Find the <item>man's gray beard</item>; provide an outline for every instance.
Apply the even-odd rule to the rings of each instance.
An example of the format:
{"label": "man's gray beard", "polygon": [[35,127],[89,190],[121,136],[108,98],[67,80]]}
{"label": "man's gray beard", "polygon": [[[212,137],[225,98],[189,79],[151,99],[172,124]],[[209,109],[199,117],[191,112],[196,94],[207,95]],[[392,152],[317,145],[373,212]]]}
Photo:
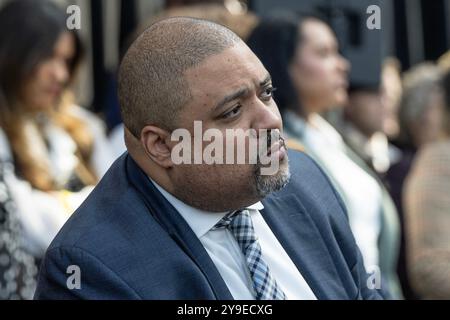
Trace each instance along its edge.
{"label": "man's gray beard", "polygon": [[259,197],[263,198],[269,194],[280,190],[286,186],[289,182],[290,178],[290,173],[288,164],[286,170],[279,170],[276,174],[272,175],[261,175],[261,169],[262,165],[258,164],[255,171],[256,189],[257,193]]}

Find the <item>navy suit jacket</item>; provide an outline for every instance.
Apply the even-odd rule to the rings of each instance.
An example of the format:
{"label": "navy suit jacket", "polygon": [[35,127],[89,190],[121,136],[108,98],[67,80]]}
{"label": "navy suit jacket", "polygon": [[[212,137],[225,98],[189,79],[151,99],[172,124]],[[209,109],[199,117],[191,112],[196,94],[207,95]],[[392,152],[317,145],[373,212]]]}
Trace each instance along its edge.
{"label": "navy suit jacket", "polygon": [[[202,244],[181,216],[153,185],[131,157],[126,152],[113,165],[87,199],[71,217],[49,247],[42,263],[35,298],[41,299],[233,299],[226,285]],[[351,232],[343,203],[322,171],[309,157],[300,152],[289,151],[291,181],[284,189],[268,196],[263,200],[264,208],[261,213],[267,223],[315,294],[318,299],[370,299],[381,298],[378,291],[367,287],[367,278],[362,259]],[[79,289],[67,285],[76,283],[71,265],[79,267]]]}

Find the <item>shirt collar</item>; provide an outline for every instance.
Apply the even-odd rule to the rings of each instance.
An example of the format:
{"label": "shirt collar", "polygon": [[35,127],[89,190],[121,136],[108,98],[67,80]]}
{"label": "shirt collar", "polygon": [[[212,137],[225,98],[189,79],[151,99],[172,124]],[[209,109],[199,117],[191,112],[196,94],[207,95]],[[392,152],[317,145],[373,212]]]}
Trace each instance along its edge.
{"label": "shirt collar", "polygon": [[[153,180],[150,177],[149,179],[158,190],[166,199],[181,215],[185,220],[196,235],[199,239],[203,236],[217,224],[228,212],[212,212],[199,209],[188,205],[177,198],[168,192],[160,186]],[[260,202],[259,202],[245,208],[252,210],[260,210],[264,209],[264,205]]]}

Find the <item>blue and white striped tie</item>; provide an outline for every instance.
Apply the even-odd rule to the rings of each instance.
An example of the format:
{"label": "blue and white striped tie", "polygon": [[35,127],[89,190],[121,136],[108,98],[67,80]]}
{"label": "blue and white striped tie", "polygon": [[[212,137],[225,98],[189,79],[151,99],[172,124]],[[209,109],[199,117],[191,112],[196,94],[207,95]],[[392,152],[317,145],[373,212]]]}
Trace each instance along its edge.
{"label": "blue and white striped tie", "polygon": [[212,230],[223,228],[227,228],[231,231],[241,248],[245,256],[246,260],[253,282],[253,286],[257,300],[283,300],[287,298],[284,293],[278,285],[276,281],[272,276],[268,266],[263,259],[260,245],[253,226],[249,211],[244,209],[229,214],[223,218],[214,226]]}

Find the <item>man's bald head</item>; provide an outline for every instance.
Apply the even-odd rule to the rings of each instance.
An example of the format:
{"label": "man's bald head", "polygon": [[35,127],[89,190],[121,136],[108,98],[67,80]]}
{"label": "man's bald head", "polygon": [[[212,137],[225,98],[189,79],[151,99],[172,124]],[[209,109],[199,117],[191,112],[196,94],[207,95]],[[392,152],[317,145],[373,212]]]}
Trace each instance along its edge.
{"label": "man's bald head", "polygon": [[141,34],[131,46],[122,61],[119,72],[119,84],[118,93],[122,116],[125,125],[133,135],[139,138],[142,129],[147,125],[153,125],[169,131],[176,128],[177,115],[181,109],[191,98],[189,86],[184,77],[184,72],[188,69],[198,65],[208,57],[219,53],[241,41],[239,37],[227,28],[209,21],[191,18],[179,17],[162,20],[152,25]]}

